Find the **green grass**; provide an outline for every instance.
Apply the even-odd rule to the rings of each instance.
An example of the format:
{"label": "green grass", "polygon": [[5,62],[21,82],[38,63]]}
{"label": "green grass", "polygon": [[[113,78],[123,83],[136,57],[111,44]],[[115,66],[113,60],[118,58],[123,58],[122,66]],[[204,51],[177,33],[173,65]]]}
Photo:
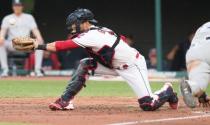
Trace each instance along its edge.
{"label": "green grass", "polygon": [[[41,80],[16,80],[18,81],[12,80],[0,80],[0,97],[55,97],[60,96],[65,88],[67,81],[61,80],[56,81],[50,80],[45,81]],[[79,95],[80,96],[123,96],[130,97],[135,95],[128,85],[124,82],[118,82],[92,81],[88,81],[87,83],[87,87],[83,89]],[[153,91],[158,90],[163,84],[152,83],[151,86]],[[174,87],[175,91],[179,92],[178,85],[179,84],[174,84]],[[210,88],[208,88],[207,92],[210,92]]]}

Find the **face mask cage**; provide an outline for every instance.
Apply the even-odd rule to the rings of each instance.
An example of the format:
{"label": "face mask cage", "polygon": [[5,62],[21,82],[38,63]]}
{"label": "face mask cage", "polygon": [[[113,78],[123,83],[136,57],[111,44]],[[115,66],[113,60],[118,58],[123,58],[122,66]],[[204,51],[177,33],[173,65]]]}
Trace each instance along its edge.
{"label": "face mask cage", "polygon": [[[82,32],[84,31],[81,31],[81,29],[80,25],[83,23],[89,21],[87,20],[81,20],[83,21],[78,20],[67,28],[72,35],[81,33]],[[75,27],[71,26],[74,25],[75,25]]]}

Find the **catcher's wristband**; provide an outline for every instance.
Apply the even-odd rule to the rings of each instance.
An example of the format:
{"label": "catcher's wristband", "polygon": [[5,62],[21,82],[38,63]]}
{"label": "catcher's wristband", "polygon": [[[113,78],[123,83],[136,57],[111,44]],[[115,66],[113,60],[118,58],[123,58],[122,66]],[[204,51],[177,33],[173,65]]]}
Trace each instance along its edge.
{"label": "catcher's wristband", "polygon": [[43,45],[37,45],[39,46],[35,49],[38,50],[47,50],[47,45],[45,44],[41,44]]}

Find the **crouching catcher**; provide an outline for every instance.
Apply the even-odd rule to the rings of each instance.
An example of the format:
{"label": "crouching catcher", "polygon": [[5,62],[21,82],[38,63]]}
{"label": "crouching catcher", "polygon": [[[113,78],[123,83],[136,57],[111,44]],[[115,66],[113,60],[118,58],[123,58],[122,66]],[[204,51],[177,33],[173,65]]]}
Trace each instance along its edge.
{"label": "crouching catcher", "polygon": [[166,83],[162,88],[162,89],[154,93],[152,93],[148,79],[148,76],[146,64],[144,57],[135,49],[129,46],[126,42],[124,37],[113,31],[107,28],[95,26],[97,22],[94,18],[93,14],[90,10],[86,9],[77,9],[68,16],[67,21],[67,25],[69,30],[72,35],[72,38],[62,41],[56,41],[51,43],[40,45],[37,44],[36,40],[29,38],[17,38],[13,39],[13,44],[15,49],[22,51],[44,50],[51,51],[60,51],[73,49],[81,47],[85,49],[90,54],[90,58],[87,58],[80,61],[80,65],[70,81],[61,97],[54,102],[49,105],[49,108],[53,110],[63,110],[68,109],[69,103],[79,92],[82,88],[86,86],[86,81],[90,75],[95,73],[109,75],[120,75],[130,86],[137,96],[140,108],[146,111],[153,111],[157,109],[162,106],[167,101],[172,109],[177,109],[178,105],[178,99],[176,94],[173,90],[171,83]]}

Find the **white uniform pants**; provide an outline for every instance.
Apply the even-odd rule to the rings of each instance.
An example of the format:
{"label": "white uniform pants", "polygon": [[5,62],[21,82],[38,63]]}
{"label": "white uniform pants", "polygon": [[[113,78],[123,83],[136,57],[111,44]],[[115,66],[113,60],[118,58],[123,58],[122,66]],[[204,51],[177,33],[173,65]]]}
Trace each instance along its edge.
{"label": "white uniform pants", "polygon": [[[11,52],[15,51],[15,50],[12,45],[12,42],[10,41],[6,41],[5,40],[4,45],[0,46],[0,60],[1,68],[4,70],[8,71],[9,69],[8,67],[7,54],[8,51],[13,51]],[[43,56],[43,51],[41,50],[36,50],[35,53],[35,71],[38,70],[42,69],[41,68]]]}
{"label": "white uniform pants", "polygon": [[196,60],[200,61],[199,65],[198,65],[193,69],[189,72],[188,71],[189,80],[188,82],[191,88],[193,95],[197,96],[198,94],[198,97],[201,92],[205,92],[206,89],[210,80],[210,59],[209,52],[210,44],[210,40],[206,40],[205,38],[199,39],[198,38],[193,40],[196,40],[195,43],[199,44],[195,46],[192,45],[192,46],[188,51],[186,55],[186,64],[190,63],[192,61],[196,61]]}
{"label": "white uniform pants", "polygon": [[152,93],[150,85],[148,79],[148,74],[145,59],[143,56],[139,56],[139,58],[137,58],[134,64],[129,65],[127,69],[124,69],[120,70],[114,69],[112,70],[107,68],[100,64],[98,64],[97,69],[94,71],[99,74],[114,75],[120,75],[129,85],[135,93],[139,99],[140,98],[147,96],[152,96]]}

